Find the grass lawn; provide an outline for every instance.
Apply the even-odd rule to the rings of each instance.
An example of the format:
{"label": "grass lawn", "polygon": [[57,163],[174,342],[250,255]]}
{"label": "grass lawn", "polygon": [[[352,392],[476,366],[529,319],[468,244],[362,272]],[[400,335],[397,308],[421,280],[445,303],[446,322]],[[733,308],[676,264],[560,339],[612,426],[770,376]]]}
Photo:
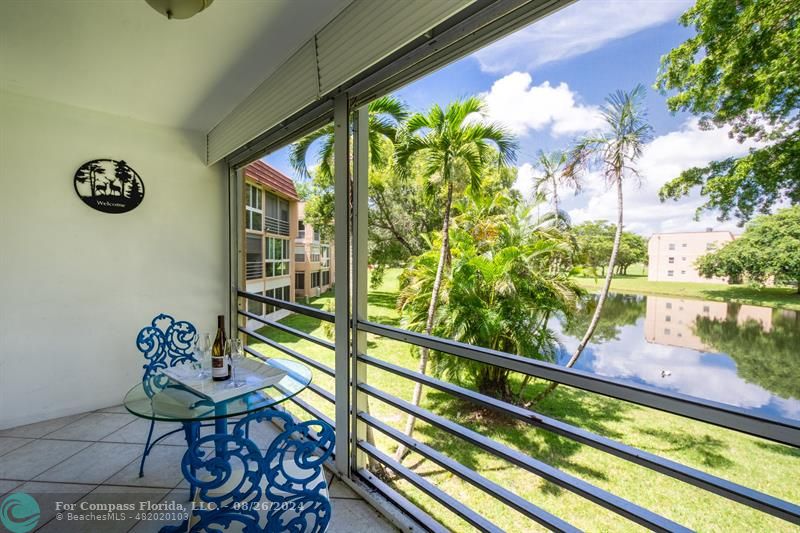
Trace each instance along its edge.
{"label": "grass lawn", "polygon": [[[700,469],[795,503],[800,502],[800,486],[796,479],[800,469],[800,451],[701,423],[561,386],[538,409],[546,415]],[[698,531],[798,531],[792,525],[764,514],[570,440],[482,410],[438,392],[425,389],[421,406],[458,422],[493,439]],[[420,421],[414,437],[578,527],[590,531],[632,531],[643,529],[592,503]],[[537,524],[424,458],[412,453],[406,457],[404,464],[507,531],[522,532],[542,530]],[[392,325],[400,323],[394,304],[397,291],[397,270],[388,272],[382,286],[369,294],[369,320]],[[474,528],[401,479],[393,484],[405,495],[450,528],[461,532]],[[368,339],[369,354],[415,370],[419,362],[407,345],[371,335]],[[259,331],[291,348],[333,367],[333,353],[325,348],[267,327]],[[371,368],[366,379],[371,385],[410,401],[413,383]],[[406,416],[389,406],[374,400],[369,403],[372,415],[401,430]],[[326,333],[319,320],[293,314],[281,322],[322,338]],[[332,418],[334,406],[307,390],[301,396]],[[395,442],[376,432],[376,445],[388,453],[394,452]],[[320,386],[333,392],[333,380],[315,370],[313,379]],[[260,352],[272,356],[289,358],[264,344],[252,343]],[[331,293],[311,301],[317,307],[330,304]],[[530,383],[524,394],[530,397],[546,383]]]}
{"label": "grass lawn", "polygon": [[[630,274],[615,276],[612,281],[611,290],[620,293],[628,293],[662,295],[718,301],[726,301],[744,304],[782,308],[800,311],[800,296],[793,287],[757,287],[746,285],[728,285],[704,283],[674,282],[660,282],[648,281],[646,273],[640,265],[635,265],[628,269]],[[603,277],[576,277],[575,279],[582,287],[591,292],[599,292],[604,282]]]}

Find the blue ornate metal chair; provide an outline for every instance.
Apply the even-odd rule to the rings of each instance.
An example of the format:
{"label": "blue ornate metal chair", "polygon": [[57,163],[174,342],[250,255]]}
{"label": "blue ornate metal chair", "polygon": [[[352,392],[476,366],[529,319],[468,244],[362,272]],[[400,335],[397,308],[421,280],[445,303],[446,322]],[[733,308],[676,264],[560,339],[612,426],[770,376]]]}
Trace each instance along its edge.
{"label": "blue ornate metal chair", "polygon": [[[136,343],[138,348],[143,354],[146,360],[142,382],[146,395],[151,396],[168,385],[168,379],[161,371],[166,368],[189,362],[196,362],[193,352],[193,344],[197,336],[196,327],[187,321],[177,321],[171,316],[163,313],[156,316],[149,325],[145,327],[138,333]],[[192,436],[200,429],[193,427],[197,423],[185,425],[161,435],[152,441],[155,421],[151,420],[144,451],[140,462],[139,477],[143,477],[145,460],[154,446],[160,441],[173,434],[182,431],[186,432],[193,431]]]}
{"label": "blue ornate metal chair", "polygon": [[[331,517],[331,506],[322,464],[331,456],[335,439],[333,428],[321,421],[296,422],[289,413],[269,409],[251,414],[235,423],[231,434],[211,434],[194,440],[182,459],[182,470],[187,480],[198,489],[198,495],[203,504],[194,508],[188,519],[178,526],[167,526],[161,529],[162,533],[236,530],[251,533],[273,532],[320,533],[326,531]],[[284,424],[283,431],[262,454],[257,444],[247,437],[246,427],[252,422],[272,421],[279,418]],[[316,441],[310,438],[316,433]]]}

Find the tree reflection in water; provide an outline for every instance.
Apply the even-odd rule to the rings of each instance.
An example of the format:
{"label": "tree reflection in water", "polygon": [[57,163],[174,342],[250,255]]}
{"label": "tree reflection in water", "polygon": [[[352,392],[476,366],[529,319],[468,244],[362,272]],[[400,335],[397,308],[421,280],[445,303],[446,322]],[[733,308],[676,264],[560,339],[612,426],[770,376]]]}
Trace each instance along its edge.
{"label": "tree reflection in water", "polygon": [[777,309],[773,311],[771,328],[765,332],[762,323],[751,319],[741,322],[737,320],[739,308],[738,304],[729,304],[728,315],[724,320],[697,316],[693,329],[703,343],[717,351],[726,353],[736,362],[738,375],[749,382],[754,383],[783,398],[791,398],[800,399],[800,312]]}
{"label": "tree reflection in water", "polygon": [[[732,303],[693,300],[675,297],[616,294],[610,294],[606,302],[601,319],[590,344],[596,346],[614,341],[615,355],[624,358],[636,357],[632,350],[641,349],[632,339],[642,335],[648,343],[690,350],[673,354],[706,353],[727,355],[735,366],[735,373],[744,381],[760,387],[781,398],[800,400],[800,313],[791,310],[766,308]],[[574,338],[581,338],[596,307],[597,295],[588,295],[573,318],[559,320],[561,334]],[[625,336],[621,334],[626,327],[632,327],[640,332],[631,336],[630,328]],[[707,371],[714,371],[715,365],[709,364]],[[592,363],[585,370],[594,370]]]}
{"label": "tree reflection in water", "polygon": [[[591,341],[592,345],[619,339],[620,330],[624,326],[635,325],[638,319],[644,317],[646,309],[646,297],[641,295],[613,294],[608,295],[597,327]],[[586,330],[597,305],[597,295],[591,295],[584,299],[579,309],[572,318],[562,321],[562,330],[565,335],[580,338]]]}

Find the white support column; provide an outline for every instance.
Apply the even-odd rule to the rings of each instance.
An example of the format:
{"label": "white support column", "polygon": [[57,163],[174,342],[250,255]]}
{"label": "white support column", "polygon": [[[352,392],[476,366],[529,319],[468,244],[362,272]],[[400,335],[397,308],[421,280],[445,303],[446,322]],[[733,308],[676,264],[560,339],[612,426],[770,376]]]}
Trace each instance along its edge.
{"label": "white support column", "polygon": [[353,316],[351,338],[352,343],[351,358],[351,376],[355,377],[351,382],[351,430],[354,440],[351,450],[351,466],[355,471],[366,466],[366,455],[355,446],[356,440],[367,440],[367,428],[365,423],[357,421],[358,411],[368,411],[366,395],[356,389],[359,381],[366,382],[366,365],[357,361],[357,354],[367,352],[366,333],[358,331],[357,319],[367,320],[368,254],[368,183],[369,161],[369,126],[367,105],[355,110],[354,127],[353,166],[354,171],[353,184],[353,265],[352,296]]}
{"label": "white support column", "polygon": [[350,392],[350,344],[349,340],[350,328],[350,252],[349,231],[350,209],[349,122],[349,105],[346,93],[336,97],[334,104],[334,186],[335,211],[334,215],[336,255],[335,312],[335,417],[336,451],[335,465],[340,474],[350,475]]}
{"label": "white support column", "polygon": [[244,205],[243,192],[243,170],[238,170],[229,166],[227,183],[228,195],[228,224],[229,258],[228,274],[229,294],[228,309],[229,339],[237,335],[239,300],[237,293],[238,287],[244,287],[244,272],[241,267],[244,263],[242,259],[243,250],[241,250],[243,229],[242,206]]}

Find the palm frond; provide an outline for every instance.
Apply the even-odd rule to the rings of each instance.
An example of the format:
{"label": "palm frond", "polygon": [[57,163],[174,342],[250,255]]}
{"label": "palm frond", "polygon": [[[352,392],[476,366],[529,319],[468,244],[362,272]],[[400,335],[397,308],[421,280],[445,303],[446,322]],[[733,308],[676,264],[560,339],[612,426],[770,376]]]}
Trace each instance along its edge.
{"label": "palm frond", "polygon": [[333,124],[329,124],[303,137],[296,142],[290,145],[289,156],[291,166],[295,169],[299,176],[308,178],[311,177],[308,168],[307,161],[310,149],[313,144],[320,139],[333,136],[334,129]]}
{"label": "palm frond", "polygon": [[399,125],[407,119],[409,114],[407,106],[401,100],[396,97],[391,95],[386,95],[370,102],[368,109],[369,114],[373,116],[388,116],[394,121],[395,125]]}

